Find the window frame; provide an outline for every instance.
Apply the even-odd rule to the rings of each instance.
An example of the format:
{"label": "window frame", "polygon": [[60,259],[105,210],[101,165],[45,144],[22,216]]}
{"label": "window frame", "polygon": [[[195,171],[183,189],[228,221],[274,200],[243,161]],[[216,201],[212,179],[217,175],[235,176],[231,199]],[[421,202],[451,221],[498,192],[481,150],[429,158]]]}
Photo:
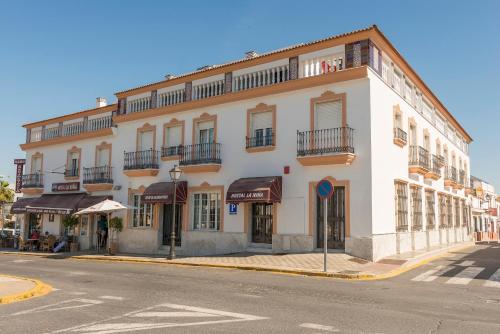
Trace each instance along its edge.
{"label": "window frame", "polygon": [[[276,105],[268,105],[264,103],[259,103],[253,108],[247,110],[247,115],[246,120],[247,124],[246,129],[246,151],[249,153],[259,152],[270,151],[274,150],[276,146],[276,139],[277,135],[276,128]],[[262,141],[263,141],[263,145],[257,145],[248,147],[248,141],[253,139],[258,137],[254,135],[254,130],[252,126],[252,117],[256,114],[262,113],[266,113],[269,112],[272,114],[272,127],[264,129]],[[270,143],[264,138],[267,138],[268,129],[271,129],[272,135]]]}

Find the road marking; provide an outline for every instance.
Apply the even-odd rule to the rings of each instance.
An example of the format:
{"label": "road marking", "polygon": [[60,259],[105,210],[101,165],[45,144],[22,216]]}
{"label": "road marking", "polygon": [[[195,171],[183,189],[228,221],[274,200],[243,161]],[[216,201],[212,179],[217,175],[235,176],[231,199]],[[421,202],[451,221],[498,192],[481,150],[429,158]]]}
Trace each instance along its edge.
{"label": "road marking", "polygon": [[78,295],[76,296],[81,295],[85,295],[88,293],[86,292],[71,292],[68,294],[74,295]]}
{"label": "road marking", "polygon": [[[75,332],[93,334],[106,334],[119,333],[175,327],[180,327],[199,326],[216,324],[240,322],[247,321],[264,320],[268,318],[246,314],[223,311],[219,310],[175,304],[166,303],[141,309],[118,316],[111,317],[106,319],[50,332],[51,333]],[[153,322],[150,323],[124,322],[121,321],[129,321],[130,318],[138,318],[146,319],[145,315],[156,317],[156,315],[164,314],[167,313],[177,313],[181,318],[188,313],[196,313],[203,317],[226,317],[222,319],[184,323],[161,322],[163,323]],[[157,312],[152,310],[165,308],[177,310],[182,310],[182,312]],[[120,319],[120,322],[116,321]]]}
{"label": "road marking", "polygon": [[[75,298],[77,299],[72,299],[63,301],[56,303],[42,306],[22,311],[11,314],[14,316],[18,315],[31,314],[45,312],[50,312],[70,309],[81,308],[101,304],[104,302],[99,300],[83,299]],[[66,305],[71,303],[77,303],[77,305],[63,306],[61,305]]]}
{"label": "road marking", "polygon": [[485,269],[482,267],[468,267],[460,272],[454,277],[451,278],[445,283],[450,284],[465,285],[469,283],[482,271]]}
{"label": "road marking", "polygon": [[0,276],[0,283],[17,282],[18,282],[20,281],[21,280],[13,277]]}
{"label": "road marking", "polygon": [[22,263],[33,262],[33,260],[23,259],[19,259],[11,261],[13,263]]}
{"label": "road marking", "polygon": [[435,273],[427,277],[422,280],[424,282],[429,282],[433,281],[444,274],[453,269],[454,268],[450,266],[442,267],[441,265],[442,269],[440,269]]}
{"label": "road marking", "polygon": [[142,313],[137,313],[132,316],[134,317],[217,317],[218,315],[206,313],[196,312],[140,312]]}
{"label": "road marking", "polygon": [[438,266],[434,269],[429,270],[413,278],[412,281],[422,281],[435,274],[440,270],[444,268],[445,267],[441,265],[439,266]]}
{"label": "road marking", "polygon": [[318,324],[310,323],[304,323],[299,325],[299,327],[301,327],[311,329],[326,331],[331,332],[339,332],[339,329],[337,329],[331,326],[327,326]]}
{"label": "road marking", "polygon": [[124,299],[123,297],[115,296],[108,296],[107,295],[98,297],[99,299],[116,300],[123,301]]}
{"label": "road marking", "polygon": [[467,261],[464,261],[457,265],[461,266],[468,267],[473,265],[474,263],[474,261],[469,260],[465,260]]}
{"label": "road marking", "polygon": [[486,287],[491,287],[500,288],[500,269],[498,269],[493,275],[489,277],[489,279],[482,285]]}

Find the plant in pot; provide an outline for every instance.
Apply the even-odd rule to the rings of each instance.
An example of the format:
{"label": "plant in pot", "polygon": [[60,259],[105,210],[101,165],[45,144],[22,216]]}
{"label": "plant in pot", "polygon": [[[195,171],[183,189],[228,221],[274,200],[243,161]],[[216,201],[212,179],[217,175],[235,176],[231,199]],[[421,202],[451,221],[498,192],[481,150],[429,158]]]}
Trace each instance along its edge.
{"label": "plant in pot", "polygon": [[118,251],[118,232],[121,232],[123,228],[123,219],[120,217],[114,217],[109,220],[109,228],[110,232],[109,237],[109,245],[108,252],[111,254],[116,254]]}
{"label": "plant in pot", "polygon": [[[68,215],[63,218],[62,222],[64,227],[65,227],[65,233],[67,232],[68,234],[72,235],[75,233],[73,233],[75,228],[78,224],[79,222],[78,217],[72,215]],[[76,237],[72,236],[71,239],[68,235],[68,238],[69,248],[71,252],[74,252],[78,250],[78,243],[76,239]]]}

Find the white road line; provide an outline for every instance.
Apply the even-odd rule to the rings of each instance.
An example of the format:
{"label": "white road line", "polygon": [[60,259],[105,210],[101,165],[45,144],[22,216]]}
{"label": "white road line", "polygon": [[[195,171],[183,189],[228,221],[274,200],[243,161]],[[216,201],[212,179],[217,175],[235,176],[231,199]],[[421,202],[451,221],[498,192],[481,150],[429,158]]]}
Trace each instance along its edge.
{"label": "white road line", "polygon": [[75,295],[85,295],[88,293],[84,292],[71,292],[68,294]]}
{"label": "white road line", "polygon": [[218,315],[206,313],[196,312],[140,312],[142,313],[137,313],[132,316],[135,317],[139,317],[143,318],[148,317],[217,317]]}
{"label": "white road line", "polygon": [[457,265],[461,266],[468,267],[473,265],[474,263],[474,261],[469,260],[465,260],[467,261],[464,261]]}
{"label": "white road line", "polygon": [[441,265],[436,267],[434,268],[436,269],[432,269],[425,272],[413,278],[412,281],[422,281],[435,274],[440,270],[444,268],[445,267]]}
{"label": "white road line", "polygon": [[184,305],[165,303],[158,306],[189,311],[198,312],[211,314],[216,315],[231,317],[247,320],[262,320],[267,318],[256,316],[245,314],[216,310],[205,308],[188,306]]}
{"label": "white road line", "polygon": [[115,296],[110,296],[104,295],[106,296],[101,296],[97,298],[101,299],[114,300],[123,301],[124,299],[123,297]]}
{"label": "white road line", "polygon": [[22,263],[33,262],[33,260],[23,259],[19,259],[15,260],[9,262],[16,263]]}
{"label": "white road line", "polygon": [[450,284],[465,285],[469,283],[482,271],[485,269],[482,267],[468,267],[460,272],[454,277],[451,278],[445,283]]}
{"label": "white road line", "polygon": [[337,329],[331,326],[327,326],[318,324],[310,323],[304,323],[299,325],[299,327],[301,327],[311,329],[326,331],[331,332],[339,332],[339,329]]}
{"label": "white road line", "polygon": [[[27,310],[22,311],[12,314],[13,315],[33,314],[34,313],[49,312],[86,307],[104,303],[100,300],[82,299],[71,299],[68,300],[52,304],[42,306]],[[61,306],[67,304],[71,303],[73,302],[80,303],[76,305],[66,306]]]}
{"label": "white road line", "polygon": [[491,287],[500,288],[500,269],[498,269],[493,275],[489,277],[489,279],[482,285],[486,287]]}
{"label": "white road line", "polygon": [[427,277],[422,280],[424,282],[429,282],[433,281],[447,272],[453,269],[455,267],[447,266],[440,269],[435,273]]}

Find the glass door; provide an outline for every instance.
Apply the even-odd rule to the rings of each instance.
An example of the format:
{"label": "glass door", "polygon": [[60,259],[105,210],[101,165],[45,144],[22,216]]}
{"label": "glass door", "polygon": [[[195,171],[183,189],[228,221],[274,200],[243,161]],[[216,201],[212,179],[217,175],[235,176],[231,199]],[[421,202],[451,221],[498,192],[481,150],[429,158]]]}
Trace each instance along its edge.
{"label": "glass door", "polygon": [[257,243],[263,243],[272,244],[273,222],[273,204],[265,203],[252,203],[252,242]]}

